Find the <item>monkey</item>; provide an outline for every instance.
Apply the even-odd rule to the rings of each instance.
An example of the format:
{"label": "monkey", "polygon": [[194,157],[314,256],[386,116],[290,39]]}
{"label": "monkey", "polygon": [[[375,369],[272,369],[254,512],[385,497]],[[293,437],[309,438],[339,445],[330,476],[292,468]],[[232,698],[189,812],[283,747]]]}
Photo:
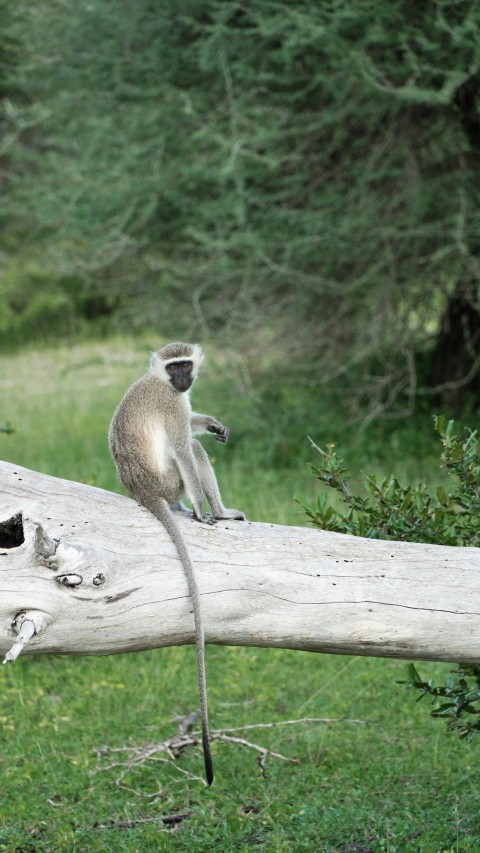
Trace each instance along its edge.
{"label": "monkey", "polygon": [[[148,371],[128,389],[113,415],[109,431],[109,446],[119,479],[126,489],[162,523],[173,540],[184,568],[193,607],[205,771],[208,785],[213,782],[213,767],[209,737],[205,663],[204,632],[199,593],[194,568],[186,543],[174,517],[174,511],[188,511],[181,500],[186,496],[192,505],[193,519],[210,525],[221,519],[245,520],[244,514],[236,509],[226,509],[223,504],[215,474],[203,446],[192,435],[211,432],[220,443],[228,442],[229,429],[214,418],[191,410],[189,393],[204,358],[200,345],[175,342],[167,345],[152,354]],[[208,501],[212,515],[203,513],[203,498]]]}

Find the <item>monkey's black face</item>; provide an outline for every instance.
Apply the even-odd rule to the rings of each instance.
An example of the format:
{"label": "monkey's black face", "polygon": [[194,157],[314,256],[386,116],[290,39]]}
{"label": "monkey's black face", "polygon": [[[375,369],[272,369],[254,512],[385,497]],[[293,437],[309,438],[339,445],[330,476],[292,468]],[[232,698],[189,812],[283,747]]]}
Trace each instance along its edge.
{"label": "monkey's black face", "polygon": [[169,375],[170,381],[173,386],[177,391],[182,392],[188,391],[193,382],[192,370],[193,366],[191,361],[185,360],[186,361],[174,362],[166,365],[166,370]]}

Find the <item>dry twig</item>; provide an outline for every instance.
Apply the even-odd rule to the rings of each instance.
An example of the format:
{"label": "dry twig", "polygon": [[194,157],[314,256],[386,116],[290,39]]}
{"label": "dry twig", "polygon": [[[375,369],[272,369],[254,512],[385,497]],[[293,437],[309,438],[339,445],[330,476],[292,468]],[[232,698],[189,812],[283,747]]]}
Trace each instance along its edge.
{"label": "dry twig", "polygon": [[142,824],[151,823],[157,823],[161,822],[165,827],[173,827],[189,817],[191,813],[178,813],[167,815],[159,815],[155,817],[148,817],[135,819],[115,820],[111,820],[104,822],[99,822],[94,825],[94,829],[102,829],[117,828],[130,829]]}
{"label": "dry twig", "polygon": [[[185,775],[190,779],[206,784],[202,778],[181,767],[176,760],[184,749],[201,744],[201,731],[189,731],[196,720],[196,713],[191,713],[180,720],[176,734],[160,742],[138,746],[111,747],[105,746],[96,750],[97,757],[101,759],[106,756],[125,755],[124,760],[113,760],[106,766],[99,768],[99,772],[122,768],[120,774],[115,781],[118,786],[143,797],[155,797],[161,794],[160,790],[150,794],[139,791],[123,784],[124,777],[131,771],[143,766],[150,761],[167,764],[174,767],[176,771]],[[259,753],[257,760],[263,776],[266,777],[266,762],[269,757],[292,763],[299,763],[299,759],[286,756],[234,734],[255,729],[265,729],[302,724],[315,724],[320,723],[328,725],[335,723],[366,724],[365,720],[336,718],[306,718],[265,723],[259,723],[210,731],[210,740],[240,745]]]}

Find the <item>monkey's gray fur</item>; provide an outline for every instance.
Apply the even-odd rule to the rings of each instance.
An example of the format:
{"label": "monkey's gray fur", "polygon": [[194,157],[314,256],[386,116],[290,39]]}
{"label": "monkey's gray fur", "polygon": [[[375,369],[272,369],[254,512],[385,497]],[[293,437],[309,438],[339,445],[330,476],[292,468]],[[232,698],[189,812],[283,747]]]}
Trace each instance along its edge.
{"label": "monkey's gray fur", "polygon": [[[186,494],[192,505],[194,518],[203,523],[214,524],[217,519],[244,519],[243,513],[223,506],[216,478],[206,453],[201,444],[192,438],[193,433],[212,432],[221,443],[227,442],[229,430],[213,417],[191,412],[189,392],[203,359],[203,352],[198,345],[176,342],[167,345],[153,354],[148,372],[130,387],[113,415],[109,432],[109,445],[119,478],[124,486],[163,523],[176,546],[186,574],[194,612],[203,743],[207,784],[213,782],[213,768],[209,743],[204,644],[204,633],[199,594],[192,562],[185,542],[171,510],[185,509],[181,501]],[[211,516],[203,514],[202,503],[205,496],[210,506]]]}

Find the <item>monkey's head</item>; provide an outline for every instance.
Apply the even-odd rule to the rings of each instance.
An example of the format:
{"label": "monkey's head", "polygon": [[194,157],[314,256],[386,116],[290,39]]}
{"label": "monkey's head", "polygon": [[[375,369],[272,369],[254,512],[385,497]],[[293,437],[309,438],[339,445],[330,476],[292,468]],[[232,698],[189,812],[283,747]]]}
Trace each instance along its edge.
{"label": "monkey's head", "polygon": [[167,345],[152,354],[150,365],[150,372],[179,392],[184,392],[188,391],[196,378],[204,356],[203,352],[199,345],[176,342]]}

